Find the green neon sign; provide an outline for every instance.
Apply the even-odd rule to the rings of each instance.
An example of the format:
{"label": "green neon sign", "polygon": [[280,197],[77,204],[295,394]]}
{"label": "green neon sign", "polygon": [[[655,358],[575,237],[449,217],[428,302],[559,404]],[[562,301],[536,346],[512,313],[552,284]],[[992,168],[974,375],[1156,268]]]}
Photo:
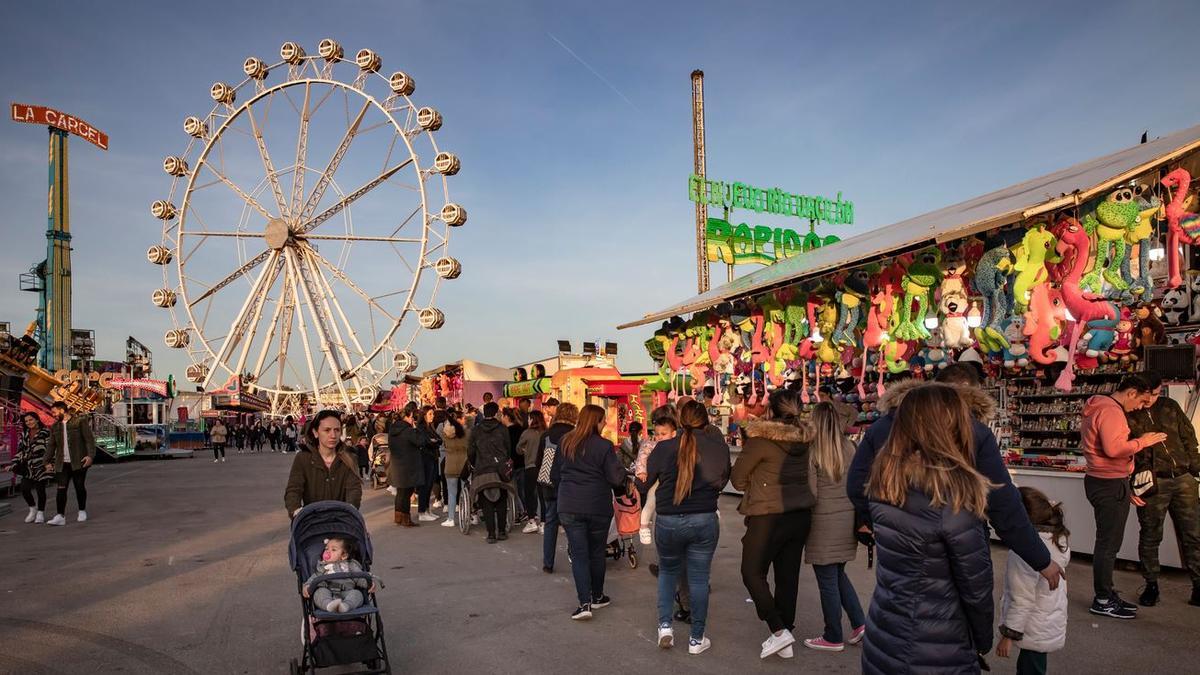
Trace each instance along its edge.
{"label": "green neon sign", "polygon": [[743,222],[735,226],[723,219],[710,217],[707,221],[706,234],[707,242],[706,253],[709,262],[723,262],[727,264],[758,264],[769,265],[781,260],[839,241],[838,237],[831,235],[822,237],[813,232],[803,235],[791,229],[758,226],[752,227]]}
{"label": "green neon sign", "polygon": [[854,219],[854,207],[852,202],[843,200],[840,191],[834,201],[825,197],[801,195],[784,192],[778,188],[764,189],[738,182],[729,183],[708,179],[692,174],[689,178],[688,185],[689,201],[731,209],[736,208],[771,214],[797,217],[809,220],[811,224],[852,224]]}

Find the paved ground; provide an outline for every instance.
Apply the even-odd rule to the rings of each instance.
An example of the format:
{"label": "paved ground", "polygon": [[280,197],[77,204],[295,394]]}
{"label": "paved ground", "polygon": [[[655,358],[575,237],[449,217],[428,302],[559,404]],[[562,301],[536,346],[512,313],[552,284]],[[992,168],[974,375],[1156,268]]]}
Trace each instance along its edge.
{"label": "paved ground", "polygon": [[[287,524],[280,495],[291,457],[269,455],[233,456],[222,466],[200,459],[97,466],[89,477],[92,519],[84,525],[73,522],[65,528],[25,525],[19,496],[11,514],[0,519],[0,673],[284,673],[289,659],[298,654],[300,610],[286,556]],[[587,623],[568,620],[575,599],[564,554],[553,577],[541,573],[539,537],[519,534],[498,545],[486,546],[478,532],[467,538],[450,528],[428,527],[401,532],[392,525],[389,495],[370,491],[363,507],[376,545],[376,571],[388,585],[380,594],[390,654],[399,672],[430,673],[661,672],[727,673],[746,668],[766,672],[859,672],[859,651],[825,655],[798,648],[794,661],[758,660],[758,647],[766,632],[748,603],[738,574],[741,528],[733,498],[724,498],[723,540],[715,562],[709,634],[715,646],[705,655],[693,658],[680,649],[661,653],[654,645],[654,580],[643,567],[633,571],[623,562],[610,562],[608,592],[615,602]],[[1090,572],[1084,560],[1071,566],[1071,623],[1066,650],[1050,658],[1055,670],[1071,672],[1196,672],[1182,659],[1195,658],[1195,640],[1200,631],[1200,609],[1185,605],[1188,579],[1176,574],[1163,581],[1166,602],[1128,623],[1088,615]],[[799,634],[810,637],[820,632],[818,594],[809,568],[801,580]],[[862,560],[852,564],[851,575],[865,604],[874,583]],[[1118,580],[1128,596],[1138,589],[1138,576],[1125,571]],[[991,658],[996,671],[1012,672],[1012,664]],[[994,557],[1002,565],[1004,551],[996,547]]]}

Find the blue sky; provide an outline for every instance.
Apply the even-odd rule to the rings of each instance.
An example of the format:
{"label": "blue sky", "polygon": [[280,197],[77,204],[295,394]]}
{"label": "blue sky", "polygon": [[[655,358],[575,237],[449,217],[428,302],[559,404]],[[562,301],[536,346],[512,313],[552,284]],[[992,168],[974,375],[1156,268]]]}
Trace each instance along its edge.
{"label": "blue sky", "polygon": [[[388,2],[321,3],[293,1],[244,3],[74,2],[5,4],[0,31],[8,56],[0,62],[0,84],[8,100],[48,105],[76,114],[111,134],[109,153],[72,140],[71,189],[76,325],[97,330],[101,358],[121,358],[125,336],[134,335],[154,349],[159,372],[182,375],[184,361],[161,342],[170,320],[147,299],[162,278],[143,256],[161,233],[147,206],[169,186],[159,164],[183,147],[182,118],[209,110],[208,87],[216,79],[240,80],[242,59],[255,54],[273,62],[282,42],[294,39],[313,53],[322,37],[335,37],[350,51],[369,46],[384,56],[384,71],[402,67],[416,79],[420,104],[437,106],[446,120],[438,141],[463,159],[451,193],[471,211],[468,225],[454,232],[452,251],[463,262],[463,277],[443,285],[436,303],[447,312],[446,328],[420,336],[416,345],[423,367],[465,357],[505,366],[550,355],[557,338],[617,338],[626,371],[650,367],[641,345],[653,327],[617,332],[614,326],[688,297],[695,289],[692,212],[685,188],[691,170],[689,72],[696,67],[706,71],[709,175],[806,194],[843,195],[856,203],[856,226],[827,229],[843,238],[1134,144],[1145,128],[1155,137],[1200,122],[1200,92],[1191,76],[1199,5],[1187,2],[971,3],[802,3]],[[16,290],[16,275],[44,257],[45,134],[38,127],[0,122],[0,270],[0,319],[20,325],[32,318],[36,296]],[[756,224],[786,225],[755,214]]]}

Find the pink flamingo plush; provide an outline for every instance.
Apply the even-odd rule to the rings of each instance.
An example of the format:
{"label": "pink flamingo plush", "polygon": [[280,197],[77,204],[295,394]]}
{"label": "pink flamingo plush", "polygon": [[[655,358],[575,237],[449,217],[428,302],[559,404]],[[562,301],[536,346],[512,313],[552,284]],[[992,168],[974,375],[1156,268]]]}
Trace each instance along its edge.
{"label": "pink flamingo plush", "polygon": [[1200,215],[1183,210],[1192,178],[1186,169],[1180,168],[1169,173],[1161,182],[1166,188],[1174,190],[1172,200],[1166,205],[1165,210],[1168,223],[1167,252],[1169,275],[1167,288],[1178,288],[1183,282],[1180,269],[1180,243],[1194,246],[1200,243]]}
{"label": "pink flamingo plush", "polygon": [[1095,320],[1115,320],[1117,316],[1116,308],[1112,303],[1083,292],[1079,282],[1090,265],[1090,238],[1082,225],[1074,217],[1062,217],[1055,227],[1058,238],[1057,252],[1065,261],[1070,260],[1069,270],[1062,282],[1062,297],[1074,323],[1069,344],[1069,355],[1067,363],[1054,386],[1062,391],[1071,391],[1074,379],[1075,352],[1080,338],[1089,322]]}

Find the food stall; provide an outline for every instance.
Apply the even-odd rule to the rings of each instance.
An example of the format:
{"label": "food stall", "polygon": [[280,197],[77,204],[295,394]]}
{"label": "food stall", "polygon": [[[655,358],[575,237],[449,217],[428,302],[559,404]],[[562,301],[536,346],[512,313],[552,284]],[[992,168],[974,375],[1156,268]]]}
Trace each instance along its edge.
{"label": "food stall", "polygon": [[[1194,257],[1189,242],[1200,242],[1200,223],[1191,176],[1200,174],[1200,125],[855,237],[774,258],[773,264],[620,327],[658,324],[646,349],[673,383],[685,373],[692,376],[687,388],[673,386],[669,396],[698,395],[702,386],[713,386],[739,419],[761,415],[769,392],[782,386],[796,389],[807,404],[832,399],[856,407],[858,431],[878,417],[877,399],[890,380],[905,377],[929,378],[954,361],[978,362],[1003,413],[992,423],[1017,483],[1037,487],[1064,505],[1074,551],[1092,553],[1095,522],[1083,491],[1083,461],[1078,427],[1081,405],[1089,396],[1112,391],[1123,375],[1145,369],[1166,374],[1170,392],[1196,420],[1196,346],[1200,329],[1200,255]],[[1138,560],[1136,515],[1132,510],[1120,558]],[[1180,558],[1172,525],[1165,526],[1162,563],[1178,567]],[[771,196],[743,191],[742,205]]]}
{"label": "food stall", "polygon": [[445,397],[449,405],[460,403],[480,404],[484,393],[490,393],[497,399],[502,396],[504,386],[510,379],[510,371],[505,368],[467,359],[463,359],[425,372],[422,377],[419,387],[420,404],[433,405],[438,397]]}

